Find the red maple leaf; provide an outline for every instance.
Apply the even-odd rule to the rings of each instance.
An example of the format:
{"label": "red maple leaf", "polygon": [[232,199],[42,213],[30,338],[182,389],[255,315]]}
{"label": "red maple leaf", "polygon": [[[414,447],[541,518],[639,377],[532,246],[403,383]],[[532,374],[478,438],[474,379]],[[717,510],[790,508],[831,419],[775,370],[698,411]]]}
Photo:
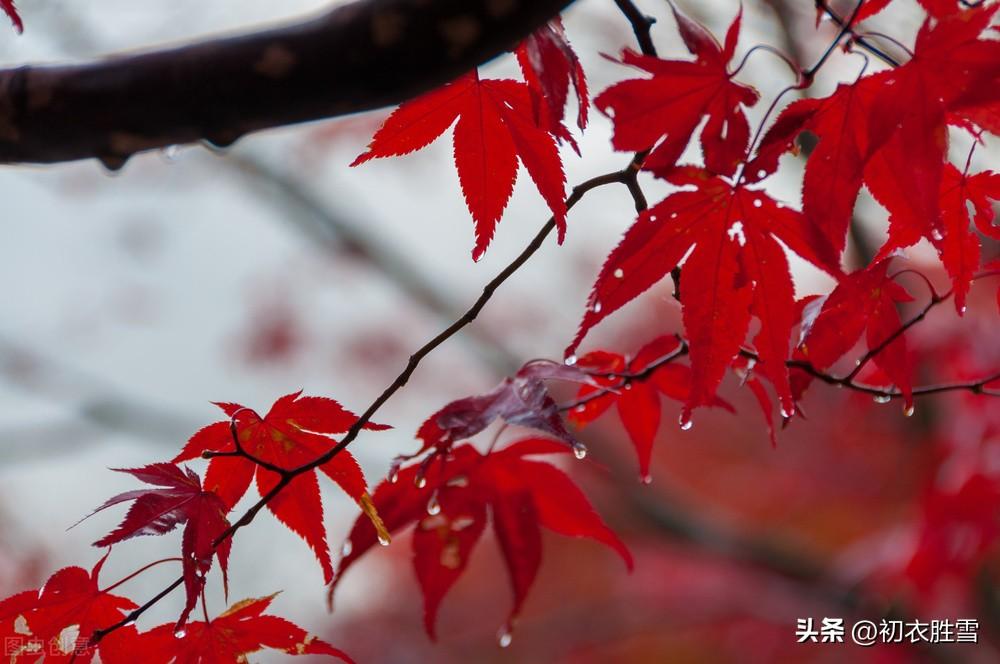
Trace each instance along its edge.
{"label": "red maple leaf", "polygon": [[7,15],[11,21],[16,31],[19,33],[23,33],[23,23],[13,0],[0,0],[0,7]]}
{"label": "red maple leaf", "polygon": [[577,125],[581,131],[586,128],[589,104],[586,81],[583,69],[576,54],[566,39],[561,20],[557,17],[524,40],[516,50],[516,56],[525,80],[531,91],[537,124],[560,140],[568,141],[576,149],[576,144],[563,123],[570,85],[574,88],[578,104]]}
{"label": "red maple leaf", "polygon": [[[919,0],[919,2],[928,14],[934,17],[941,18],[959,12],[960,6],[957,0]],[[855,17],[854,22],[857,23],[879,13],[887,7],[894,0],[867,0],[860,8]]]}
{"label": "red maple leaf", "polygon": [[[907,302],[913,299],[906,290],[887,275],[889,261],[883,261],[843,277],[838,285],[827,297],[814,300],[806,309],[804,316],[810,319],[803,326],[803,339],[796,351],[796,358],[806,360],[819,370],[830,367],[854,347],[864,333],[869,351],[883,347],[871,360],[903,394],[906,409],[912,408],[911,371],[904,334],[898,334],[901,322],[896,306],[896,302]],[[813,379],[800,370],[795,373],[798,393]]]}
{"label": "red maple leaf", "polygon": [[829,265],[839,265],[846,243],[846,238],[856,199],[862,185],[864,170],[873,150],[886,138],[890,127],[873,119],[879,117],[875,107],[875,97],[891,75],[884,73],[863,78],[854,84],[841,84],[831,96],[821,99],[801,99],[786,107],[765,135],[756,157],[746,166],[746,182],[759,181],[776,170],[780,154],[792,147],[794,139],[804,130],[812,132],[819,140],[808,161],[803,182],[803,213],[808,221],[805,231],[812,247]]}
{"label": "red maple leaf", "polygon": [[731,176],[747,150],[750,136],[748,122],[742,106],[754,106],[759,96],[753,88],[733,82],[728,66],[734,54],[740,28],[741,12],[728,29],[724,47],[701,25],[685,17],[674,9],[679,31],[689,51],[696,56],[696,61],[665,60],[624,50],[621,62],[652,74],[652,78],[627,80],[617,83],[600,94],[594,101],[596,107],[613,119],[614,131],[611,144],[618,150],[637,151],[653,147],[643,167],[658,173],[672,168],[688,144],[693,133],[704,117],[708,118],[700,137],[706,168],[715,173]]}
{"label": "red maple leaf", "polygon": [[[971,175],[963,173],[949,163],[943,173],[940,201],[942,230],[932,234],[931,239],[953,283],[956,310],[961,314],[966,309],[966,299],[973,277],[980,268],[980,240],[976,233],[970,230],[970,205],[972,209],[972,220],[979,231],[992,239],[1000,240],[1000,230],[992,224],[994,212],[990,199],[1000,202],[1000,175],[989,171]],[[905,246],[919,238],[897,238],[890,236],[890,244]]]}
{"label": "red maple leaf", "polygon": [[[640,477],[645,481],[650,480],[649,469],[653,443],[661,419],[660,394],[681,402],[687,401],[690,392],[691,378],[690,367],[672,362],[658,367],[645,379],[631,381],[622,387],[622,379],[613,374],[640,374],[660,359],[671,356],[679,347],[678,338],[663,335],[642,347],[631,361],[619,354],[601,350],[589,352],[578,359],[576,366],[597,373],[610,374],[604,376],[594,375],[597,385],[583,385],[576,396],[581,403],[571,410],[568,418],[570,422],[581,428],[592,422],[614,405],[638,456]],[[718,398],[714,404],[732,411],[732,406]]]}
{"label": "red maple leaf", "polygon": [[558,405],[548,393],[544,380],[557,380],[596,385],[595,381],[585,372],[578,368],[544,360],[526,363],[514,377],[505,379],[489,393],[468,397],[451,402],[430,416],[417,431],[417,438],[423,441],[422,447],[414,456],[418,455],[432,447],[447,448],[454,442],[471,438],[482,431],[499,417],[509,424],[533,428],[560,439],[581,451],[581,446],[564,427]]}
{"label": "red maple leaf", "polygon": [[936,235],[943,235],[939,194],[942,190],[948,142],[947,124],[979,124],[989,130],[1000,126],[1000,41],[980,38],[998,6],[958,12],[932,12],[941,20],[925,22],[918,35],[913,58],[902,66],[838,86],[834,94],[824,99],[804,99],[787,106],[765,136],[755,159],[747,166],[747,182],[761,179],[775,170],[778,156],[788,148],[803,129],[818,135],[819,143],[807,162],[803,188],[803,211],[809,223],[810,242],[825,261],[840,260],[856,198],[863,182],[890,214],[891,239],[878,255],[878,261],[889,256],[893,249],[914,243],[923,236],[934,242]]}
{"label": "red maple leaf", "polygon": [[785,364],[794,317],[794,291],[785,253],[778,241],[821,268],[836,274],[836,266],[826,265],[813,251],[806,239],[802,214],[771,199],[766,192],[730,183],[702,169],[687,167],[672,170],[667,179],[675,185],[696,187],[674,193],[641,215],[608,257],[593,288],[578,333],[565,353],[571,354],[593,326],[659,281],[684,259],[682,298],[684,324],[690,346],[692,385],[682,418],[686,424],[692,408],[713,403],[719,382],[745,340],[752,314],[756,314],[761,326],[754,340],[763,366],[777,390],[782,411],[788,416],[795,412]]}
{"label": "red maple leaf", "polygon": [[[237,404],[222,403],[216,404],[236,422],[241,448],[255,458],[283,469],[293,469],[315,460],[328,451],[336,442],[327,435],[346,432],[358,418],[333,399],[301,396],[301,391],[280,397],[263,418],[254,411]],[[332,579],[333,571],[324,525],[318,478],[314,470],[298,476],[267,504],[267,508],[285,525],[304,539],[313,550],[323,570],[326,583]],[[221,456],[211,459],[205,478],[205,487],[218,494],[228,510],[244,495],[254,477],[260,494],[265,495],[280,482],[280,475],[240,456]],[[378,520],[369,500],[366,481],[355,459],[343,449],[319,469],[356,501],[370,518]],[[174,462],[200,457],[203,452],[235,452],[230,421],[221,421],[205,427],[193,435]],[[380,430],[389,427],[368,422],[365,429]]]}
{"label": "red maple leaf", "polygon": [[0,603],[0,636],[5,646],[5,657],[12,663],[33,663],[45,658],[46,663],[77,663],[86,664],[92,660],[97,650],[103,662],[113,663],[130,661],[125,652],[135,653],[134,646],[137,634],[134,626],[121,627],[102,639],[96,648],[89,646],[90,640],[95,631],[121,621],[126,612],[138,607],[132,601],[98,588],[98,576],[107,556],[104,556],[89,573],[81,567],[66,567],[54,573],[40,589],[26,591],[12,596]]}
{"label": "red maple leaf", "polygon": [[476,238],[473,259],[478,260],[486,250],[513,190],[519,157],[553,214],[561,243],[566,231],[565,176],[554,137],[536,123],[529,85],[519,81],[480,79],[476,70],[443,87],[403,104],[389,116],[374,136],[366,151],[351,164],[355,166],[374,158],[402,155],[423,148],[455,124],[453,140],[455,161],[466,202],[475,222]]}
{"label": "red maple leaf", "polygon": [[115,469],[132,475],[144,482],[162,488],[133,490],[114,496],[95,510],[91,515],[123,502],[134,501],[121,524],[112,532],[96,542],[94,546],[105,547],[139,535],[161,535],[171,531],[180,524],[185,524],[182,540],[183,574],[187,598],[185,607],[177,624],[183,625],[205,584],[205,578],[211,566],[213,556],[217,555],[224,579],[227,574],[227,564],[232,541],[227,539],[216,549],[214,542],[230,524],[225,516],[229,509],[218,495],[211,491],[203,490],[199,476],[188,468],[182,469],[171,463],[158,463],[135,469]]}
{"label": "red maple leaf", "polygon": [[195,621],[188,623],[181,639],[172,624],[165,624],[140,635],[137,645],[142,655],[142,661],[151,664],[231,664],[248,661],[247,655],[269,648],[293,655],[325,655],[338,658],[350,664],[352,660],[342,651],[317,638],[286,619],[263,613],[273,599],[273,595],[265,598],[243,600],[209,622]]}
{"label": "red maple leaf", "polygon": [[[540,525],[566,536],[589,537],[617,551],[631,570],[632,560],[627,549],[592,508],[587,499],[564,472],[549,464],[531,460],[527,456],[567,452],[566,447],[550,439],[531,438],[518,441],[503,449],[482,455],[470,445],[456,446],[447,457],[427,468],[418,463],[401,470],[394,481],[385,481],[377,487],[372,498],[392,533],[416,523],[413,540],[414,565],[424,597],[425,623],[428,634],[435,639],[435,620],[441,599],[460,576],[484,530],[488,513],[506,565],[515,600],[508,619],[507,630],[519,613],[542,560]],[[360,519],[353,524],[330,596],[346,570],[378,541],[378,535],[369,522]]]}

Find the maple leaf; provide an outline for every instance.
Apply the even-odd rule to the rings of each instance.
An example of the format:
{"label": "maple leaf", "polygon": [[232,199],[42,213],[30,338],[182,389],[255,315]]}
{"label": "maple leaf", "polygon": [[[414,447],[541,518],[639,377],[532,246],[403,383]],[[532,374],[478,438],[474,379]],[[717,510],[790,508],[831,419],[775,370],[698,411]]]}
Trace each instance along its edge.
{"label": "maple leaf", "polygon": [[802,98],[785,108],[765,135],[756,156],[745,168],[747,182],[758,181],[776,171],[778,155],[793,147],[794,138],[807,129],[820,139],[808,161],[803,182],[803,213],[808,221],[805,230],[809,243],[827,264],[839,266],[846,244],[846,239],[856,199],[862,185],[865,167],[874,149],[886,139],[890,130],[888,124],[875,121],[875,97],[891,74],[887,73],[866,77],[851,85],[841,84],[831,96],[821,99]]}
{"label": "maple leaf", "polygon": [[452,443],[469,438],[481,432],[499,417],[509,424],[533,428],[560,439],[576,449],[582,449],[580,445],[564,427],[558,405],[549,394],[544,380],[557,380],[588,384],[596,384],[590,376],[579,368],[544,360],[527,363],[513,378],[506,378],[490,392],[453,401],[430,416],[417,431],[417,438],[423,441],[419,454],[433,447],[447,448]]}
{"label": "maple leaf", "polygon": [[[804,326],[803,339],[796,351],[796,358],[806,360],[819,370],[830,367],[854,347],[864,333],[869,351],[884,346],[871,360],[903,392],[906,410],[912,408],[911,370],[907,358],[905,335],[896,336],[902,325],[896,306],[896,302],[907,302],[913,299],[906,290],[886,274],[891,261],[882,261],[845,276],[827,297],[818,299],[810,304],[806,313],[812,320]],[[797,382],[800,386],[808,385],[811,379],[800,376]]]}
{"label": "maple leaf", "polygon": [[213,556],[217,556],[225,580],[231,542],[228,538],[216,548],[213,542],[230,526],[225,516],[229,509],[218,495],[211,491],[203,490],[199,476],[188,468],[182,469],[171,463],[158,463],[135,469],[115,469],[130,474],[144,482],[161,488],[129,491],[110,498],[89,516],[121,503],[134,500],[121,524],[112,532],[95,542],[93,546],[104,547],[141,535],[161,535],[171,531],[181,524],[185,524],[182,540],[183,574],[187,598],[185,607],[177,624],[183,625],[205,584],[205,578],[211,566]]}
{"label": "maple leaf", "polygon": [[664,172],[675,165],[702,119],[708,117],[700,136],[706,168],[715,173],[731,176],[746,154],[750,136],[748,121],[742,107],[755,105],[759,96],[753,88],[734,82],[728,68],[736,47],[741,21],[741,11],[730,26],[723,46],[701,25],[685,17],[674,8],[674,13],[682,39],[691,53],[696,56],[696,61],[665,60],[624,50],[621,62],[652,74],[652,78],[626,80],[610,86],[594,100],[595,107],[613,119],[612,145],[616,150],[637,151],[653,148],[642,166],[654,172]]}
{"label": "maple leaf", "polygon": [[233,605],[226,611],[208,622],[194,621],[187,624],[183,637],[179,639],[172,624],[162,625],[140,635],[138,645],[144,662],[151,664],[229,664],[248,661],[247,655],[269,648],[293,655],[326,655],[352,663],[348,655],[314,636],[284,618],[263,614],[276,595],[262,598],[247,599]]}
{"label": "maple leaf", "polygon": [[[941,18],[958,12],[960,7],[957,0],[919,0],[920,4],[930,16]],[[855,16],[854,22],[858,23],[879,13],[891,4],[893,0],[867,0],[860,8]]]}
{"label": "maple leaf", "polygon": [[[376,489],[372,498],[393,534],[416,523],[413,540],[414,565],[424,598],[425,628],[432,639],[436,638],[435,621],[440,601],[461,574],[486,525],[488,513],[509,574],[514,600],[506,626],[507,634],[520,611],[541,562],[541,525],[562,535],[591,538],[617,551],[631,571],[633,559],[624,545],[604,523],[584,495],[564,472],[549,464],[525,458],[529,456],[567,452],[566,447],[550,439],[528,437],[484,456],[468,444],[456,447],[439,463],[426,468],[417,463],[400,471],[395,481],[383,481]],[[331,596],[346,570],[378,541],[378,535],[369,522],[357,520],[344,546],[344,554],[330,592]],[[416,484],[419,475],[425,481]]]}
{"label": "maple leaf", "polygon": [[[614,405],[617,409],[621,421],[638,455],[640,477],[645,481],[650,481],[649,470],[653,442],[660,423],[661,413],[659,393],[682,403],[688,399],[691,382],[690,368],[686,365],[671,363],[656,368],[646,379],[631,381],[621,387],[622,379],[614,375],[594,376],[597,385],[583,385],[577,393],[577,400],[582,402],[571,410],[567,420],[581,428],[592,422]],[[578,359],[576,366],[596,373],[617,374],[641,374],[657,361],[676,352],[680,344],[676,337],[664,336],[655,339],[641,348],[631,361],[619,354],[600,350],[587,353]],[[713,404],[732,411],[732,406],[718,397]]]}
{"label": "maple leaf", "polygon": [[811,249],[804,232],[805,225],[801,213],[774,201],[766,192],[730,183],[702,169],[686,167],[673,170],[666,179],[677,186],[693,186],[697,189],[678,191],[641,214],[605,262],[593,288],[578,333],[565,352],[570,356],[593,326],[662,279],[687,255],[683,265],[684,287],[682,294],[683,320],[690,346],[692,385],[681,420],[688,422],[692,408],[712,404],[723,374],[741,348],[753,313],[761,323],[754,342],[776,388],[783,413],[789,416],[795,411],[785,364],[794,317],[794,291],[785,253],[778,241],[817,266],[835,274],[839,268],[824,263]]}
{"label": "maple leaf", "polygon": [[880,250],[877,261],[888,257],[895,248],[941,234],[940,200],[947,148],[947,123],[983,123],[989,129],[1000,106],[1000,42],[978,38],[996,11],[997,6],[962,12],[931,12],[942,20],[925,22],[918,36],[913,59],[896,69],[861,78],[853,84],[841,84],[831,96],[821,99],[803,99],[788,105],[765,135],[757,154],[746,169],[748,183],[759,180],[776,170],[778,156],[794,145],[795,136],[807,129],[820,139],[808,161],[803,184],[803,212],[807,218],[810,242],[825,262],[840,260],[856,198],[863,183],[890,213],[890,241]]}
{"label": "maple leaf", "polygon": [[575,142],[563,124],[570,85],[574,88],[578,104],[577,125],[581,131],[586,128],[589,104],[586,80],[582,67],[576,54],[566,39],[561,20],[557,17],[524,40],[517,48],[516,56],[525,80],[531,91],[536,123],[561,141],[568,141],[580,154]]}
{"label": "maple leaf", "polygon": [[[358,418],[334,400],[321,397],[301,396],[301,391],[278,398],[264,417],[238,404],[216,403],[225,413],[235,420],[241,448],[255,458],[282,469],[293,469],[311,462],[330,450],[336,442],[326,434],[344,433]],[[323,512],[318,479],[315,470],[297,476],[267,504],[267,508],[286,526],[305,540],[312,549],[323,570],[326,583],[332,578],[333,568],[323,524]],[[280,475],[241,456],[216,456],[210,461],[205,478],[205,487],[220,496],[227,510],[231,509],[245,493],[254,479],[260,494],[265,495],[279,483]],[[354,499],[368,516],[377,522],[378,516],[371,506],[363,473],[352,455],[344,449],[318,468]],[[205,427],[193,435],[174,463],[199,457],[205,452],[234,452],[236,448],[232,436],[231,421],[221,421]],[[368,422],[364,429],[383,430],[389,427]]]}
{"label": "maple leaf", "polygon": [[[1000,175],[989,171],[969,176],[948,163],[943,174],[940,200],[942,231],[931,234],[931,240],[952,280],[956,309],[961,315],[966,309],[966,299],[973,277],[980,266],[980,242],[978,236],[970,230],[970,205],[972,210],[972,220],[978,230],[988,237],[1000,240],[1000,230],[992,224],[994,212],[990,199],[1000,201]],[[889,244],[898,244],[906,241],[891,237]]]}
{"label": "maple leaf", "polygon": [[[890,212],[890,233],[893,238],[926,237],[930,240],[940,228],[940,195],[948,146],[947,125],[950,113],[964,113],[987,107],[1000,101],[1000,42],[980,38],[1000,5],[957,13],[935,22],[926,21],[917,36],[913,59],[887,74],[884,84],[874,98],[878,122],[893,129],[887,138],[872,155],[865,169],[864,180],[871,193]],[[887,258],[890,250],[885,246],[877,258]]]}
{"label": "maple leaf", "polygon": [[21,592],[0,602],[0,637],[5,645],[5,656],[11,664],[37,662],[44,657],[47,664],[76,662],[82,664],[92,661],[95,651],[99,651],[103,662],[113,663],[130,661],[121,653],[133,650],[137,634],[134,626],[121,627],[103,638],[96,648],[89,645],[93,632],[120,621],[126,612],[138,607],[130,600],[99,589],[97,579],[108,555],[104,555],[89,573],[81,567],[66,567],[54,573],[40,589]]}
{"label": "maple leaf", "polygon": [[15,29],[19,34],[23,32],[23,23],[13,0],[0,0],[0,7],[11,21]]}
{"label": "maple leaf", "polygon": [[374,158],[403,155],[425,147],[454,124],[454,158],[465,200],[475,223],[476,243],[472,253],[474,260],[478,260],[486,250],[513,190],[519,158],[552,212],[561,243],[566,230],[565,177],[555,140],[552,135],[536,124],[529,87],[526,83],[509,80],[480,79],[475,70],[451,83],[403,104],[390,115],[375,134],[366,152],[356,158],[351,165],[356,166]]}

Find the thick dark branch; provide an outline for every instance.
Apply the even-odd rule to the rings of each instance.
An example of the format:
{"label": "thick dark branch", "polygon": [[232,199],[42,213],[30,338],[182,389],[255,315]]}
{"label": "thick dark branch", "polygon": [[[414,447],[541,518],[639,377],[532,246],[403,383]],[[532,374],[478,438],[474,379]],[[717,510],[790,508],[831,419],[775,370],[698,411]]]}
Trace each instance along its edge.
{"label": "thick dark branch", "polygon": [[247,133],[267,128],[347,114],[398,103],[433,88],[506,51],[566,6],[573,0],[362,0],[337,8],[306,22],[172,48],[104,59],[88,64],[60,66],[28,66],[0,71],[0,163],[49,163],[96,157],[112,168],[120,167],[135,152],[202,140],[225,146]]}

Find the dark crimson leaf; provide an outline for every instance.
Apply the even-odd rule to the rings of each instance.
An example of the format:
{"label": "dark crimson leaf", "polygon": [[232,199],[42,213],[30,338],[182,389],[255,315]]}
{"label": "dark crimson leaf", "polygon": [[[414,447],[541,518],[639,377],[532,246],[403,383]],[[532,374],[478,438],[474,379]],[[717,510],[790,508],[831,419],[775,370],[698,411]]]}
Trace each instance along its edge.
{"label": "dark crimson leaf", "polygon": [[165,534],[181,524],[185,524],[182,540],[183,573],[187,597],[185,606],[177,625],[182,625],[197,601],[214,556],[218,558],[225,579],[231,543],[228,539],[216,549],[212,544],[230,524],[225,516],[229,509],[215,492],[203,490],[199,476],[188,468],[182,469],[172,463],[158,463],[135,469],[116,469],[129,474],[146,483],[160,488],[135,490],[117,495],[96,509],[91,515],[123,502],[133,501],[123,521],[115,530],[96,542],[94,546],[105,547],[136,536]]}
{"label": "dark crimson leaf", "polygon": [[[372,499],[393,534],[415,524],[413,543],[414,564],[425,600],[425,622],[429,636],[435,637],[435,620],[441,599],[459,577],[490,516],[509,573],[514,599],[507,630],[519,612],[536,574],[541,558],[540,526],[568,536],[591,538],[617,551],[631,570],[632,560],[629,552],[593,509],[583,494],[563,472],[548,464],[525,459],[530,455],[566,452],[566,447],[555,441],[539,438],[520,440],[498,451],[483,456],[470,445],[459,445],[426,468],[417,463],[401,470],[393,481],[385,481],[376,488]],[[344,546],[344,553],[330,595],[348,568],[380,539],[368,520],[357,520]]]}

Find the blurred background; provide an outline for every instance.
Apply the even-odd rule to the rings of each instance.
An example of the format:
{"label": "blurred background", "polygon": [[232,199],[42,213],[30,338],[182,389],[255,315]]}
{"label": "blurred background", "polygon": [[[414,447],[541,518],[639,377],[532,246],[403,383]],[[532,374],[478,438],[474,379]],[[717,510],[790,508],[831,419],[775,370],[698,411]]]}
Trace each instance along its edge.
{"label": "blurred background", "polygon": [[[473,230],[451,162],[450,134],[415,155],[348,168],[386,114],[381,112],[256,134],[223,151],[188,145],[138,156],[113,174],[96,162],[0,169],[4,234],[0,279],[0,593],[35,587],[62,565],[93,566],[101,552],[90,546],[122,516],[112,509],[68,531],[69,526],[117,491],[135,488],[130,478],[107,470],[169,459],[196,429],[220,418],[210,400],[235,401],[264,410],[281,394],[303,389],[361,411],[397,375],[409,354],[465,310],[485,284],[520,251],[549,215],[524,172],[484,260],[472,263]],[[777,662],[999,661],[993,643],[1000,635],[996,545],[1000,499],[1000,406],[964,393],[919,401],[914,418],[860,396],[816,386],[802,405],[809,419],[792,422],[773,449],[752,396],[731,380],[722,389],[739,414],[699,412],[691,431],[677,428],[677,406],[667,402],[653,457],[652,485],[639,484],[633,451],[613,410],[581,435],[593,454],[568,468],[636,557],[636,571],[629,576],[614,554],[593,543],[546,534],[542,568],[509,648],[499,649],[495,635],[512,601],[498,551],[488,535],[443,605],[436,646],[421,631],[421,605],[406,537],[366,557],[339,587],[336,612],[327,614],[321,572],[306,545],[266,513],[237,537],[230,568],[235,600],[283,591],[272,608],[366,662]],[[374,486],[385,474],[392,456],[417,449],[413,433],[426,416],[452,399],[486,391],[529,357],[558,358],[574,331],[598,267],[635,215],[625,190],[603,187],[572,211],[565,245],[550,242],[496,294],[477,322],[421,364],[412,381],[376,417],[394,430],[363,435],[351,448]],[[303,16],[331,4],[321,0],[228,3],[22,0],[25,34],[0,36],[3,66],[46,61],[72,61]],[[974,286],[968,314],[960,321],[949,304],[938,308],[909,336],[920,384],[975,377],[1000,365],[994,283]],[[795,645],[796,617],[888,618],[979,619],[980,644],[928,649]],[[746,0],[738,58],[758,42],[771,44],[808,66],[837,33],[829,23],[816,26],[813,2]],[[633,73],[601,58],[635,42],[612,0],[579,0],[563,15],[567,33],[583,62],[593,94]],[[669,279],[596,329],[585,347],[631,352],[658,335],[680,331],[678,306]],[[569,184],[624,166],[629,156],[610,151],[608,120],[596,112],[579,141],[583,157],[562,150]],[[118,544],[102,575],[108,583],[157,558],[175,555],[179,534]],[[763,93],[754,121],[793,76],[778,59],[757,52],[739,77]],[[885,212],[863,194],[847,260],[856,266],[884,240]],[[666,2],[639,0],[639,8],[659,19],[652,33],[662,57],[686,57]],[[324,487],[328,536],[335,552],[358,512],[352,502],[327,483]],[[910,44],[923,15],[914,1],[901,0],[871,24]],[[740,6],[733,0],[676,3],[721,36]],[[857,76],[863,60],[837,54],[808,93],[821,96]],[[778,198],[797,206],[803,161],[790,155],[767,188]],[[157,568],[122,588],[140,603],[172,579],[173,570]],[[930,247],[920,245],[902,259],[948,288]],[[796,261],[798,296],[828,292],[832,284]],[[176,617],[176,596],[150,612],[145,628]],[[973,171],[1000,164],[995,140],[976,153]],[[482,68],[487,77],[518,76],[509,55]],[[970,141],[954,134],[955,161],[963,164]],[[212,582],[209,610],[224,610],[220,584]],[[921,305],[927,293],[914,278],[906,283]],[[652,202],[664,190],[651,180],[642,182]]]}

